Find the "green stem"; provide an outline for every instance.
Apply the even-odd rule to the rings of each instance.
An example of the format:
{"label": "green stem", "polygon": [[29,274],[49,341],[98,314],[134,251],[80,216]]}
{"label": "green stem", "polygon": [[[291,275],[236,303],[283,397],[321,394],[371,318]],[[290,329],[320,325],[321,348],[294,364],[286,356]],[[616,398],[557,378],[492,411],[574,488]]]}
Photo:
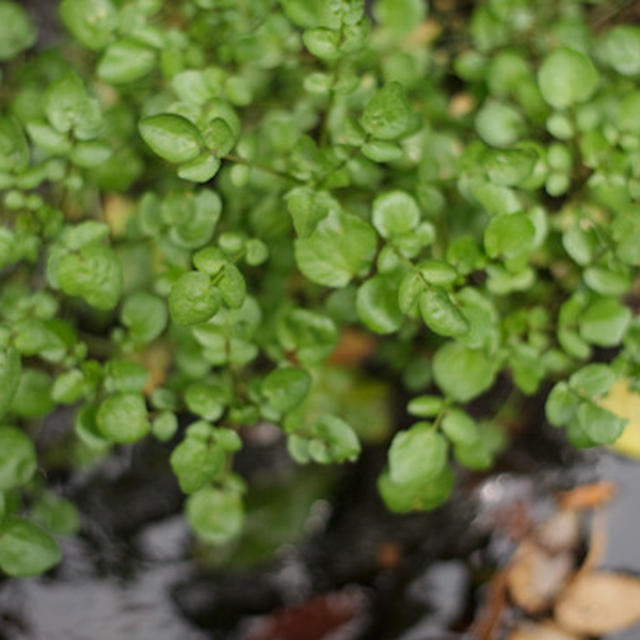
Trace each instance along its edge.
{"label": "green stem", "polygon": [[229,153],[222,157],[223,159],[237,164],[241,164],[255,169],[260,170],[285,179],[299,183],[303,183],[305,182],[288,173],[260,163],[255,162],[234,154]]}

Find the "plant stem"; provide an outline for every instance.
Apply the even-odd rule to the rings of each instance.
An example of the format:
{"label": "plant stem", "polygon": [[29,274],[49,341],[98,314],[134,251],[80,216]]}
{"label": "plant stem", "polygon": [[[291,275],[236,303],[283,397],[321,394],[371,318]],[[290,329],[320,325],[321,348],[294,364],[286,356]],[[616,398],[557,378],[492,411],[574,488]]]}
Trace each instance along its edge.
{"label": "plant stem", "polygon": [[258,170],[264,171],[282,178],[301,183],[303,183],[303,181],[288,173],[260,163],[255,162],[234,154],[228,153],[222,159],[232,162],[245,165]]}

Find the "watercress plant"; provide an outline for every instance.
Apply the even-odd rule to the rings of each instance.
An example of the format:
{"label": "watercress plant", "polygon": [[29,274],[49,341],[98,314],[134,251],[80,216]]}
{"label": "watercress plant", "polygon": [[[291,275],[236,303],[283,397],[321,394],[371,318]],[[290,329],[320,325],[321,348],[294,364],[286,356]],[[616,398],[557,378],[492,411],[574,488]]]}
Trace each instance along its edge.
{"label": "watercress plant", "polygon": [[[0,569],[11,576],[37,575],[57,564],[61,554],[54,537],[76,531],[80,519],[72,504],[47,487],[45,470],[57,461],[39,437],[45,420],[71,424],[64,443],[73,465],[91,465],[123,446],[151,437],[170,444],[169,462],[186,497],[185,515],[197,537],[214,544],[227,543],[242,531],[245,481],[234,472],[233,459],[248,432],[261,421],[280,426],[295,461],[325,465],[356,460],[363,440],[391,438],[387,464],[378,481],[381,497],[394,512],[434,508],[450,496],[456,463],[473,470],[488,469],[505,444],[505,432],[493,409],[469,410],[469,403],[498,385],[513,385],[524,396],[548,391],[547,418],[579,448],[610,443],[620,435],[625,422],[597,403],[620,376],[640,387],[640,323],[634,315],[640,262],[640,29],[603,12],[598,0],[489,0],[475,3],[469,17],[437,1],[428,13],[425,0],[376,0],[369,15],[362,0],[60,0],[57,12],[65,33],[53,49],[36,48],[36,24],[20,2],[0,1],[0,58],[3,62],[0,98]],[[416,423],[389,436],[369,430],[372,415],[340,399],[342,390],[361,388],[363,353],[379,375],[372,398],[381,403],[402,382]]]}

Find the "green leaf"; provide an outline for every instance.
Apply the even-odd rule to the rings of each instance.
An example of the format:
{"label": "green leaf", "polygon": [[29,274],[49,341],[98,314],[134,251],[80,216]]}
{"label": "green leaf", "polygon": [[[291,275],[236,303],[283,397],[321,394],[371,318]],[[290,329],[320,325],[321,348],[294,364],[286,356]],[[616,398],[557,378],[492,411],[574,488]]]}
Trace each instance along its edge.
{"label": "green leaf", "polygon": [[121,322],[129,329],[130,337],[137,343],[147,344],[155,340],[165,329],[168,317],[167,309],[164,300],[143,290],[130,293],[124,300],[120,313]]}
{"label": "green leaf", "polygon": [[70,250],[77,250],[86,245],[94,243],[98,243],[109,236],[109,227],[104,223],[93,220],[87,220],[64,230],[63,239],[65,247]]}
{"label": "green leaf", "polygon": [[178,428],[178,421],[176,415],[171,411],[163,411],[155,417],[152,423],[152,433],[160,442],[167,442],[173,438]]}
{"label": "green leaf", "polygon": [[338,341],[338,333],[335,323],[329,317],[304,309],[295,309],[282,318],[278,324],[277,329],[278,339],[284,349],[295,352],[299,361],[304,364],[309,364],[323,360],[332,352]]}
{"label": "green leaf", "polygon": [[169,309],[173,322],[179,325],[190,325],[206,321],[216,314],[220,306],[220,294],[212,283],[210,278],[207,274],[198,272],[190,272],[182,275],[173,285],[169,297]]}
{"label": "green leaf", "polygon": [[265,262],[269,256],[269,250],[267,245],[261,240],[256,238],[253,238],[246,242],[245,251],[245,259],[248,265],[253,266],[257,266]]}
{"label": "green leaf", "polygon": [[223,471],[225,460],[225,455],[223,450],[215,444],[192,437],[186,437],[173,451],[170,457],[170,463],[173,471],[178,479],[181,490],[187,494],[191,494],[201,489],[214,480]]}
{"label": "green leaf", "polygon": [[584,270],[583,277],[586,284],[594,291],[603,295],[619,296],[624,294],[631,288],[632,282],[631,276],[628,270],[620,269],[611,269],[603,266],[595,265]]}
{"label": "green leaf", "polygon": [[627,421],[621,418],[593,403],[588,401],[583,401],[580,405],[577,412],[578,422],[581,428],[593,442],[600,444],[609,444],[615,441],[621,435]]}
{"label": "green leaf", "polygon": [[62,21],[72,34],[86,47],[93,50],[99,50],[103,48],[111,41],[118,22],[117,11],[110,0],[62,0],[59,11]]}
{"label": "green leaf", "polygon": [[579,323],[580,336],[589,343],[604,347],[613,347],[620,343],[631,320],[631,311],[617,300],[612,298],[600,298],[591,303],[586,309],[580,318]]}
{"label": "green leaf", "polygon": [[397,279],[390,275],[378,274],[368,280],[358,288],[356,300],[356,308],[358,316],[363,323],[374,332],[382,334],[393,333],[402,325],[403,315],[398,306],[397,285]]}
{"label": "green leaf", "polygon": [[311,377],[307,371],[293,367],[283,367],[274,370],[266,376],[262,383],[262,392],[269,402],[271,406],[280,412],[285,413],[299,405],[305,398],[308,394],[311,387]]}
{"label": "green leaf", "polygon": [[389,467],[391,480],[397,483],[428,482],[437,476],[447,464],[447,444],[443,436],[433,430],[429,423],[416,423],[410,429],[397,433],[393,439],[389,451]]}
{"label": "green leaf", "polygon": [[44,109],[51,125],[60,133],[72,132],[75,137],[80,140],[89,140],[94,138],[99,134],[103,124],[99,106],[96,100],[89,96],[83,82],[77,74],[70,72],[49,86],[44,95]]}
{"label": "green leaf", "polygon": [[208,152],[204,152],[194,159],[180,165],[177,173],[180,178],[194,182],[203,183],[208,182],[218,171],[221,165],[220,159]]}
{"label": "green leaf", "polygon": [[97,167],[105,163],[112,156],[112,149],[108,144],[97,140],[92,140],[88,141],[79,141],[71,151],[69,158],[76,166],[86,168],[92,168]]}
{"label": "green leaf", "polygon": [[4,520],[0,526],[0,568],[8,575],[15,577],[29,577],[41,574],[58,564],[61,558],[61,552],[55,540],[43,530],[25,519],[11,516]]}
{"label": "green leaf", "polygon": [[397,190],[385,193],[375,198],[373,203],[372,218],[373,225],[384,238],[399,236],[413,231],[420,220],[420,211],[414,198],[406,192]]}
{"label": "green leaf", "polygon": [[374,140],[364,144],[361,149],[363,155],[367,158],[375,162],[381,163],[390,162],[401,159],[404,155],[404,151],[401,146],[394,142],[389,142],[378,140]]}
{"label": "green leaf", "polygon": [[597,70],[590,59],[582,53],[566,47],[560,47],[545,57],[538,72],[538,82],[543,98],[552,106],[557,109],[564,109],[587,100],[594,94],[599,84],[599,75]]}
{"label": "green leaf", "polygon": [[537,154],[534,151],[525,149],[511,149],[507,150],[493,150],[489,152],[485,164],[489,177],[493,183],[503,186],[517,186],[528,178],[532,172],[538,158]]}
{"label": "green leaf", "polygon": [[141,392],[149,380],[149,373],[145,367],[135,362],[119,358],[115,358],[108,361],[104,368],[105,377],[104,382],[105,390],[110,393],[118,391],[127,392]]}
{"label": "green leaf", "polygon": [[36,452],[31,439],[22,431],[16,428],[6,426],[0,428],[0,492],[24,486],[30,481],[37,468]]}
{"label": "green leaf", "polygon": [[547,398],[545,406],[546,416],[550,424],[556,427],[561,427],[570,423],[575,418],[579,403],[579,399],[569,388],[566,382],[562,381],[556,384],[552,389]]}
{"label": "green leaf", "polygon": [[334,415],[327,414],[318,419],[312,428],[313,438],[309,444],[309,453],[312,459],[319,463],[325,464],[332,463],[340,463],[348,461],[355,461],[360,454],[361,446],[355,431],[348,423]]}
{"label": "green leaf", "polygon": [[422,279],[428,283],[434,285],[447,285],[451,284],[457,279],[458,275],[456,269],[446,262],[432,259],[428,259],[419,262],[416,266]]}
{"label": "green leaf", "polygon": [[61,289],[68,295],[81,297],[89,304],[99,309],[108,310],[116,306],[120,298],[123,285],[123,277],[120,259],[111,248],[100,245],[89,245],[81,248],[78,253],[71,253],[64,256],[56,270],[56,278]]}
{"label": "green leaf", "polygon": [[337,58],[340,54],[339,48],[340,40],[340,35],[338,31],[320,27],[316,28],[308,29],[303,33],[303,41],[306,47],[312,55],[324,60],[332,60]]}
{"label": "green leaf", "polygon": [[571,375],[569,379],[569,387],[575,391],[581,394],[592,397],[601,396],[607,393],[617,378],[613,370],[608,365],[596,363],[587,365],[583,367]]}
{"label": "green leaf", "polygon": [[458,401],[464,403],[478,396],[490,388],[493,384],[496,372],[496,364],[493,359],[487,356],[483,350],[469,348],[461,342],[449,342],[438,349],[433,360],[433,372],[436,383],[445,394]]}
{"label": "green leaf", "polygon": [[579,265],[584,266],[588,264],[593,260],[598,244],[596,235],[592,229],[583,229],[578,226],[574,226],[563,233],[562,239],[562,243],[569,256]]}
{"label": "green leaf", "polygon": [[0,170],[5,171],[14,171],[21,172],[25,170],[29,163],[29,147],[21,126],[17,119],[12,117],[4,117],[0,119]]}
{"label": "green leaf", "polygon": [[416,510],[429,510],[437,507],[447,500],[451,493],[454,483],[455,475],[449,466],[445,466],[438,475],[427,482],[422,481],[403,483],[395,482],[387,470],[378,478],[378,489],[387,508],[393,512],[404,513]]}
{"label": "green leaf", "polygon": [[236,491],[217,489],[211,487],[204,487],[188,497],[186,505],[186,513],[188,522],[198,537],[207,542],[215,545],[224,543],[232,539],[239,534],[242,529],[244,518],[244,511],[241,498]]}
{"label": "green leaf", "polygon": [[97,409],[94,405],[88,404],[80,408],[76,416],[74,426],[75,433],[83,444],[91,450],[98,452],[104,452],[109,448],[110,442],[98,431],[98,427],[96,423],[96,415]]}
{"label": "green leaf", "polygon": [[150,430],[146,406],[143,396],[139,393],[118,393],[107,398],[100,404],[96,416],[96,424],[101,434],[110,441],[117,443],[131,443],[142,439]]}
{"label": "green leaf", "polygon": [[619,73],[626,76],[637,76],[640,72],[640,29],[637,25],[624,24],[612,28],[606,36],[604,40],[604,55],[609,64]]}
{"label": "green leaf", "polygon": [[480,434],[474,420],[463,410],[454,408],[447,410],[442,420],[441,427],[443,432],[451,442],[457,445],[471,446],[477,443]]}
{"label": "green leaf", "polygon": [[458,337],[467,333],[469,329],[469,323],[461,311],[452,301],[450,297],[445,290],[439,287],[433,286],[420,294],[419,301],[419,307],[421,315],[425,323],[431,330],[440,335],[451,337]]}
{"label": "green leaf", "polygon": [[219,247],[207,247],[195,253],[193,257],[193,263],[197,270],[212,276],[216,276],[228,262],[227,256],[225,254]]}
{"label": "green leaf", "polygon": [[185,163],[198,157],[202,150],[204,143],[199,130],[187,119],[179,115],[167,113],[163,113],[146,117],[139,121],[138,128],[141,136],[148,146],[159,156],[168,161],[175,163]]}
{"label": "green leaf", "polygon": [[222,299],[228,307],[236,309],[241,307],[246,297],[246,284],[244,278],[238,268],[234,264],[228,263],[224,266],[222,276],[218,282],[218,287],[222,295]]}
{"label": "green leaf", "polygon": [[398,305],[403,314],[413,318],[417,318],[419,314],[419,302],[421,294],[427,290],[427,284],[417,270],[406,273],[400,282],[398,293]]}
{"label": "green leaf", "polygon": [[493,462],[493,456],[480,438],[478,441],[472,444],[455,444],[453,451],[454,457],[459,464],[468,469],[475,471],[484,471],[490,468]]}
{"label": "green leaf", "polygon": [[530,219],[523,213],[515,213],[511,214],[505,214],[492,218],[484,233],[484,245],[489,257],[494,258],[502,256],[507,259],[517,258],[525,254],[531,249],[535,235],[535,229]]}
{"label": "green leaf", "polygon": [[35,43],[37,35],[36,29],[26,11],[18,5],[13,2],[5,2],[0,2],[0,61],[8,61],[22,51],[30,47]]}
{"label": "green leaf", "polygon": [[47,351],[60,349],[64,350],[65,345],[61,338],[53,329],[50,324],[36,318],[26,318],[15,324],[15,334],[14,344],[23,356],[32,356]]}
{"label": "green leaf", "polygon": [[84,394],[85,390],[85,375],[78,369],[73,369],[59,375],[55,381],[51,392],[51,396],[54,402],[61,404],[73,404],[79,400]]}
{"label": "green leaf", "polygon": [[309,237],[295,239],[295,256],[299,269],[310,281],[330,287],[342,287],[348,284],[354,276],[366,274],[370,268],[376,251],[376,234],[368,224],[355,215],[332,212],[320,222]]}
{"label": "green leaf", "polygon": [[402,86],[396,82],[390,82],[376,92],[367,105],[360,122],[367,133],[376,138],[383,140],[395,140],[403,137],[412,131],[414,127],[414,116]]}
{"label": "green leaf", "polygon": [[25,368],[22,372],[18,386],[13,396],[10,410],[14,413],[21,417],[30,418],[38,418],[47,415],[54,407],[51,397],[52,380],[50,375],[44,371],[37,369]]}
{"label": "green leaf", "polygon": [[201,189],[194,198],[180,192],[173,198],[169,197],[164,200],[162,208],[163,216],[171,226],[169,237],[174,244],[182,248],[195,249],[203,246],[211,239],[220,216],[222,208],[220,197],[213,191],[209,189]]}
{"label": "green leaf", "polygon": [[527,343],[517,342],[509,346],[508,357],[508,362],[513,374],[513,379],[518,388],[526,394],[531,395],[537,391],[546,372],[538,350]]}
{"label": "green leaf", "polygon": [[47,531],[56,535],[71,535],[77,532],[80,527],[80,519],[78,511],[72,502],[47,490],[33,506],[30,514],[33,519]]}
{"label": "green leaf", "polygon": [[508,147],[515,143],[525,133],[525,120],[518,110],[509,105],[492,100],[487,100],[476,115],[475,124],[478,134],[483,141],[494,147]]}
{"label": "green leaf", "polygon": [[420,417],[432,417],[438,415],[444,406],[444,400],[441,396],[427,395],[423,395],[412,399],[407,406],[407,411],[412,415]]}
{"label": "green leaf", "polygon": [[373,7],[374,15],[378,22],[388,28],[398,37],[408,34],[417,27],[426,16],[426,12],[427,4],[421,0],[376,0]]}
{"label": "green leaf", "polygon": [[19,384],[21,376],[21,360],[20,355],[17,349],[11,347],[7,349],[0,350],[0,418],[8,411]]}
{"label": "green leaf", "polygon": [[97,75],[101,80],[113,84],[121,84],[130,83],[142,79],[153,70],[156,60],[155,51],[132,40],[125,39],[114,42],[107,47],[96,68]]}
{"label": "green leaf", "polygon": [[228,395],[224,388],[219,386],[202,383],[193,383],[188,386],[184,393],[185,402],[189,410],[204,419],[212,422],[218,420],[224,412],[225,407],[228,402]]}

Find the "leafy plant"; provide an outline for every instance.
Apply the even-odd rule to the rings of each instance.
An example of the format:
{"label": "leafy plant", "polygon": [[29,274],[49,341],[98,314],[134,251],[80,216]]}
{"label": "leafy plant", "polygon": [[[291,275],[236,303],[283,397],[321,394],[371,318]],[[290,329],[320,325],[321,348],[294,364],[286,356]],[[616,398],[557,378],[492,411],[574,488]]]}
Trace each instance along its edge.
{"label": "leafy plant", "polygon": [[[61,0],[58,14],[69,36],[53,49],[33,49],[37,30],[25,9],[14,1],[0,1],[0,58],[4,65],[0,125],[0,186],[3,224],[0,230],[0,568],[9,575],[35,575],[52,567],[61,556],[53,536],[72,533],[80,521],[71,503],[46,488],[42,472],[52,457],[34,445],[43,419],[67,405],[76,417],[66,446],[73,464],[93,464],[119,446],[150,437],[172,444],[168,459],[187,498],[185,514],[197,536],[213,544],[228,542],[242,532],[244,482],[232,469],[245,432],[264,421],[281,426],[295,461],[322,465],[356,460],[363,440],[390,438],[375,422],[398,379],[409,394],[408,413],[418,421],[394,434],[378,488],[388,508],[400,512],[437,507],[453,490],[455,463],[474,470],[488,469],[506,443],[499,416],[471,411],[467,404],[509,378],[522,395],[533,395],[550,387],[546,415],[578,448],[610,443],[620,435],[625,422],[598,404],[618,377],[640,387],[640,324],[634,316],[640,260],[640,26],[602,22],[597,1],[492,0],[476,3],[469,21],[462,23],[437,6],[429,16],[423,0],[377,0],[369,17],[362,0]],[[379,380],[366,382],[352,360],[335,356],[364,335],[365,356],[378,365]]]}

